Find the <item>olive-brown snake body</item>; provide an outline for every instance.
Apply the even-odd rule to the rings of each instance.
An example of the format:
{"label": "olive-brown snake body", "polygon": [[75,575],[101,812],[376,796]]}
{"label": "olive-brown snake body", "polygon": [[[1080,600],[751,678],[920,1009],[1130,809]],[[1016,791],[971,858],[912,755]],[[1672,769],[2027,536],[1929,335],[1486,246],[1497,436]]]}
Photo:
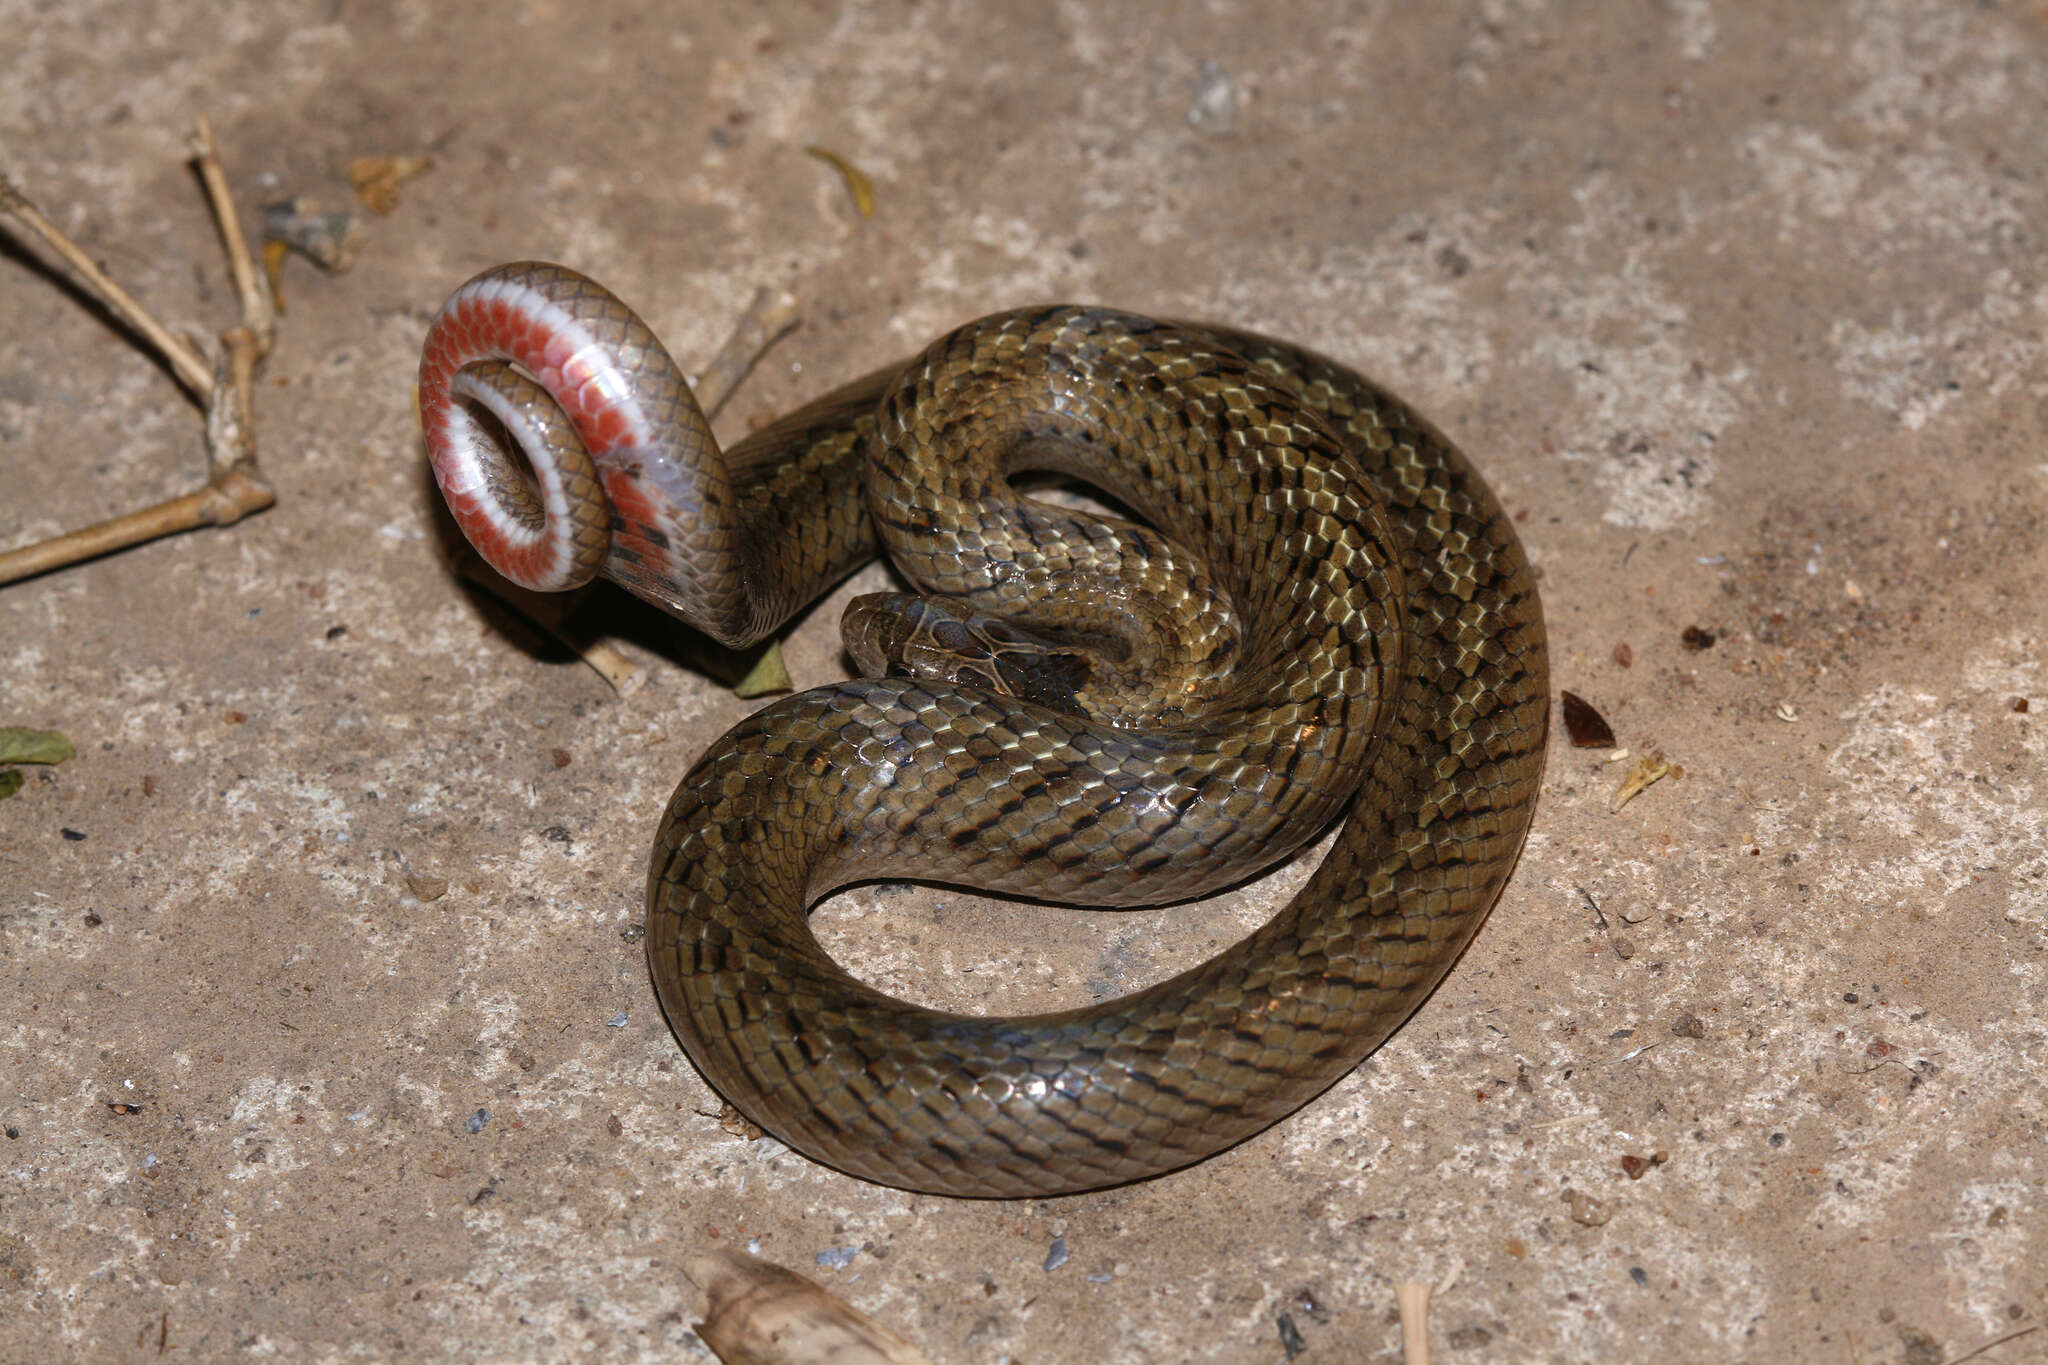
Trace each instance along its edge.
{"label": "olive-brown snake body", "polygon": [[[1477,931],[1519,854],[1540,779],[1547,718],[1544,632],[1533,576],[1506,516],[1455,447],[1398,401],[1345,368],[1280,341],[1086,308],[1038,308],[982,319],[720,454],[674,363],[624,305],[571,271],[528,263],[490,271],[455,292],[428,335],[419,388],[436,474],[459,522],[484,556],[530,587],[569,586],[601,571],[730,644],[759,638],[883,545],[933,605],[862,599],[847,622],[855,657],[900,676],[855,678],[783,699],[740,722],[684,777],[663,818],[648,884],[648,961],[670,1022],[702,1073],[740,1110],[791,1145],[838,1168],[891,1185],[968,1196],[1042,1195],[1119,1183],[1197,1161],[1277,1122],[1347,1072],[1408,1015]],[[852,880],[913,877],[1044,899],[1123,905],[1164,903],[1229,885],[1293,851],[1348,811],[1332,851],[1290,906],[1212,961],[1125,998],[1052,1014],[986,1019],[914,1007],[862,985],[821,951],[806,920],[817,899]],[[1134,510],[1145,525],[1078,514],[1012,493],[1008,476],[1027,469],[1080,475]],[[488,409],[525,448],[541,491],[526,491],[475,417]]]}

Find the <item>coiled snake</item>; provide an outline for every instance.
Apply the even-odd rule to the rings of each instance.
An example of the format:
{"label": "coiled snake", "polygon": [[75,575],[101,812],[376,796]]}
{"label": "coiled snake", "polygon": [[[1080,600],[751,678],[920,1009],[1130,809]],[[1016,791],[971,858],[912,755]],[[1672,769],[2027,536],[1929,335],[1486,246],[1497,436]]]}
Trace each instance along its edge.
{"label": "coiled snake", "polygon": [[[1124,1182],[1195,1162],[1268,1127],[1332,1084],[1382,1041],[1447,971],[1489,910],[1521,849],[1540,778],[1547,722],[1545,636],[1533,576],[1506,515],[1461,454],[1405,405],[1344,367],[1278,340],[1077,306],[996,314],[946,335],[913,360],[856,381],[720,454],[677,366],[641,321],[603,288],[562,267],[521,263],[487,271],[454,292],[426,338],[418,390],[435,475],[463,532],[499,571],[531,588],[571,588],[600,572],[731,646],[759,639],[882,547],[923,594],[858,598],[843,627],[864,676],[781,699],[736,725],[681,780],[661,824],[648,881],[647,960],[672,1029],[707,1080],[748,1116],[808,1156],[876,1182],[959,1196],[1039,1196]],[[806,921],[815,901],[853,880],[912,877],[1078,904],[1158,904],[1224,887],[1290,854],[1342,815],[1342,832],[1304,890],[1265,926],[1203,965],[1119,1000],[1023,1018],[966,1017],[902,1003],[858,982],[823,953]],[[1009,477],[1028,470],[1080,476],[1135,512],[1137,521],[1090,516],[1012,492]]]}

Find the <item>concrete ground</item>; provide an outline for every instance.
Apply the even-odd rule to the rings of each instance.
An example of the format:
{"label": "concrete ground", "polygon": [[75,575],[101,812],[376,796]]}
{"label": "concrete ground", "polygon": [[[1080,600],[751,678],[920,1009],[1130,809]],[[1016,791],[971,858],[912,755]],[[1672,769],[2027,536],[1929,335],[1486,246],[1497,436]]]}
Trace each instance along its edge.
{"label": "concrete ground", "polygon": [[[296,193],[343,205],[354,155],[431,154],[345,275],[287,267],[287,318],[258,399],[274,511],[0,590],[0,724],[60,728],[79,749],[0,808],[0,1358],[698,1359],[690,1251],[734,1245],[808,1272],[950,1362],[1395,1361],[1394,1282],[1432,1280],[1436,1358],[1446,1361],[1950,1361],[2048,1317],[2048,680],[2043,671],[2048,429],[2048,7],[2036,1],[1161,4],[213,5],[0,2],[0,162],[137,295],[208,336],[233,315],[212,230],[180,154],[194,117],[212,117],[245,209]],[[408,390],[427,319],[469,273],[522,256],[567,261],[608,282],[699,364],[761,283],[801,292],[806,315],[727,413],[733,432],[993,308],[1067,297],[1270,329],[1360,364],[1454,433],[1503,494],[1542,573],[1556,684],[1593,700],[1631,751],[1661,750],[1685,770],[1611,812],[1624,763],[1557,743],[1527,856],[1475,947],[1404,1032],[1295,1119],[1188,1173],[1098,1195],[1005,1205],[905,1196],[731,1134],[660,1020],[635,937],[644,863],[662,800],[697,752],[747,711],[660,621],[613,593],[588,608],[650,677],[627,697],[449,574]],[[0,549],[186,490],[200,466],[196,419],[162,371],[11,247],[0,258]],[[1299,866],[1217,906],[1105,917],[868,888],[820,911],[835,950],[884,988],[983,1010],[1117,994],[1212,952],[1300,882]],[[842,671],[830,604],[790,636],[800,684]],[[863,221],[813,141],[865,168],[879,206]],[[1991,1345],[1980,1361],[2048,1360],[2047,1331]]]}

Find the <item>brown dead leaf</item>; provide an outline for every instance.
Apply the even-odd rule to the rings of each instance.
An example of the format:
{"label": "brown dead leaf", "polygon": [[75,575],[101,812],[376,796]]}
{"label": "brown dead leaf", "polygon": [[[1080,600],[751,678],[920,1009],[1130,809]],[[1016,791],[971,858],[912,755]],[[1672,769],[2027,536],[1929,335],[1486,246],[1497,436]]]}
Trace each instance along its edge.
{"label": "brown dead leaf", "polygon": [[1610,725],[1593,705],[1577,694],[1563,689],[1560,694],[1562,716],[1568,738],[1574,747],[1612,749],[1615,744],[1615,737]]}
{"label": "brown dead leaf", "polygon": [[429,169],[432,163],[429,158],[417,156],[366,156],[353,159],[348,168],[348,177],[362,202],[375,213],[385,216],[396,209],[400,199],[399,190],[403,183]]}
{"label": "brown dead leaf", "polygon": [[685,1275],[707,1293],[706,1319],[694,1325],[696,1333],[728,1365],[934,1365],[927,1353],[804,1276],[755,1257],[723,1249],[696,1253],[685,1262]]}

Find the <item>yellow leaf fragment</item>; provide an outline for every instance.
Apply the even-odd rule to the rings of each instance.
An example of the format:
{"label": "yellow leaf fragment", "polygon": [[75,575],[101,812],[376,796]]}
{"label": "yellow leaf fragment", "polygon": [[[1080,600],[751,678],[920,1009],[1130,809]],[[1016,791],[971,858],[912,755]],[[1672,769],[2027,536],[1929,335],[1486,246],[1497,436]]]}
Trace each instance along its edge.
{"label": "yellow leaf fragment", "polygon": [[864,219],[874,217],[876,198],[872,183],[864,172],[844,157],[820,145],[813,144],[804,148],[808,154],[830,165],[840,174],[852,199],[857,212]]}
{"label": "yellow leaf fragment", "polygon": [[1683,778],[1684,770],[1681,766],[1670,763],[1661,752],[1653,750],[1638,758],[1625,777],[1610,804],[1610,813],[1617,812],[1642,791],[1664,777]]}
{"label": "yellow leaf fragment", "polygon": [[734,695],[743,699],[793,690],[793,683],[781,653],[779,642],[771,642],[733,689]]}
{"label": "yellow leaf fragment", "polygon": [[419,156],[364,156],[355,158],[349,164],[348,177],[362,202],[378,215],[389,214],[398,206],[400,185],[430,168],[431,159]]}

